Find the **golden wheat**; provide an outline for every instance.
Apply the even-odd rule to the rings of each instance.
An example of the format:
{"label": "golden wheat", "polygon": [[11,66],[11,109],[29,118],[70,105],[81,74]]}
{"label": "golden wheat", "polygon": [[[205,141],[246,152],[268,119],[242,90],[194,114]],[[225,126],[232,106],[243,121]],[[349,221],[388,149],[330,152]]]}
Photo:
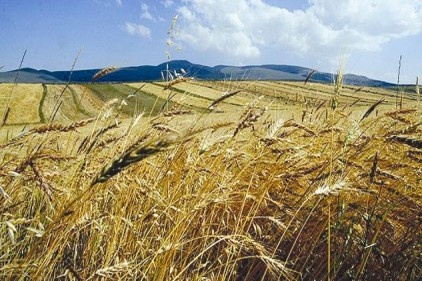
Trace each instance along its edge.
{"label": "golden wheat", "polygon": [[[419,253],[422,249],[420,243],[421,171],[422,167],[420,110],[412,108],[391,112],[391,102],[376,106],[384,113],[377,116],[369,114],[360,122],[365,113],[378,99],[332,111],[327,119],[316,116],[329,111],[328,98],[311,104],[302,122],[299,107],[284,112],[284,103],[274,102],[278,110],[267,109],[255,100],[244,108],[222,114],[210,111],[200,114],[192,112],[161,114],[156,117],[136,117],[116,122],[98,119],[87,123],[53,124],[32,128],[39,131],[14,143],[6,143],[0,151],[0,238],[1,247],[0,280],[51,280],[55,279],[90,280],[102,279],[127,280],[292,280],[362,279],[415,280],[421,275]],[[232,86],[246,92],[241,82]],[[397,117],[405,118],[410,124],[400,121]],[[253,131],[244,130],[253,126]]]}

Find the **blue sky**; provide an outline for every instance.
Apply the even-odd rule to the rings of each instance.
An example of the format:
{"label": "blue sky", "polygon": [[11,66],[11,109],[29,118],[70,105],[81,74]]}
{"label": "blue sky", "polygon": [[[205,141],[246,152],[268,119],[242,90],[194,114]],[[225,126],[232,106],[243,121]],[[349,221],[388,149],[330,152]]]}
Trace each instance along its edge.
{"label": "blue sky", "polygon": [[51,70],[69,70],[80,49],[81,53],[75,69],[100,68],[110,66],[158,65],[166,60],[167,32],[174,16],[178,15],[170,54],[172,59],[185,59],[195,63],[210,65],[289,64],[315,68],[321,71],[335,72],[341,61],[346,73],[355,73],[396,83],[399,56],[403,54],[401,74],[401,82],[414,83],[416,76],[422,74],[422,1],[416,0],[228,0],[0,0],[0,67],[2,72],[18,68],[23,52],[28,49],[23,66]]}

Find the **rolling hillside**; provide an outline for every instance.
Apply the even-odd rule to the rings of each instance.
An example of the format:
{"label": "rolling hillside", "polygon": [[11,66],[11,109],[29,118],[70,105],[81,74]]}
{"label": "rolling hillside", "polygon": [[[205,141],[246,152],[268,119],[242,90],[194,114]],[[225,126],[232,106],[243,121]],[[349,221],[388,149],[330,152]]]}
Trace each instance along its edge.
{"label": "rolling hillside", "polygon": [[[182,68],[187,72],[189,76],[197,79],[218,80],[222,79],[243,80],[279,80],[304,81],[312,69],[297,66],[279,65],[243,66],[225,66],[221,65],[212,67],[196,64],[183,60],[170,61],[170,70],[179,72]],[[161,72],[166,69],[166,63],[155,66],[143,66],[123,67],[97,81],[98,82],[125,82],[158,81],[162,80]],[[57,71],[37,70],[29,68],[23,68],[19,73],[17,82],[22,83],[66,83],[69,79],[70,71]],[[350,74],[344,75],[344,83],[350,85],[383,87],[394,86],[393,84],[368,78],[367,77]],[[71,81],[75,83],[83,83],[90,82],[94,74],[101,69],[91,69],[89,70],[78,70],[74,71],[71,77]],[[334,78],[333,74],[320,72],[315,72],[310,81],[321,82],[332,82]],[[16,78],[18,71],[14,70],[7,72],[0,72],[0,82],[7,83],[13,82]]]}

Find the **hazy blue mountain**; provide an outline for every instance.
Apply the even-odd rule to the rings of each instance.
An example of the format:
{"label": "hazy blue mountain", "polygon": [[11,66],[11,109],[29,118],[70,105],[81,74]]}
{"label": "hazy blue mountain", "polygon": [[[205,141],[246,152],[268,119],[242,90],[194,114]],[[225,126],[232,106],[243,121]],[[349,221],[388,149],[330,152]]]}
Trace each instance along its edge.
{"label": "hazy blue mountain", "polygon": [[[24,83],[37,83],[41,82],[44,83],[62,83],[63,81],[51,75],[50,71],[42,70],[37,70],[29,68],[22,68],[17,78],[17,82]],[[9,83],[14,82],[16,78],[17,72],[15,69],[14,71],[4,72],[0,72],[0,82],[5,82]]]}
{"label": "hazy blue mountain", "polygon": [[[173,77],[185,71],[187,76],[197,79],[208,79],[215,80],[220,79],[243,80],[279,80],[304,81],[311,69],[299,66],[283,65],[269,65],[233,66],[220,65],[213,67],[197,64],[184,60],[169,61],[169,68],[170,72]],[[162,74],[165,74],[167,67],[167,62],[156,66],[147,65],[141,66],[123,67],[94,82],[126,82],[153,81],[162,80]],[[20,83],[66,83],[69,79],[71,71],[58,71],[38,70],[30,68],[22,68],[19,73],[17,80]],[[384,87],[393,86],[394,84],[371,79],[367,77],[351,74],[344,74],[344,80],[345,84],[363,86],[379,86]],[[87,70],[77,70],[73,71],[70,81],[74,83],[84,83],[91,82],[92,78],[100,69],[89,69]],[[334,75],[330,73],[315,72],[310,81],[331,83],[334,79]],[[9,83],[14,82],[18,71],[15,70],[6,72],[0,72],[0,83]]]}

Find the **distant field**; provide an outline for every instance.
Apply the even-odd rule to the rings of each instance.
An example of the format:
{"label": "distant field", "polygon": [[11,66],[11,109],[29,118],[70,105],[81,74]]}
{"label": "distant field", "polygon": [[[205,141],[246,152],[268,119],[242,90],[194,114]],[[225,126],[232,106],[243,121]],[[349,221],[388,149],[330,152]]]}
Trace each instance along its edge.
{"label": "distant field", "polygon": [[[212,101],[220,97],[223,93],[238,90],[242,91],[230,99],[226,100],[219,105],[219,109],[226,111],[241,110],[242,106],[260,97],[257,106],[268,106],[273,110],[310,109],[318,107],[324,102],[328,102],[332,97],[333,86],[328,84],[294,82],[254,81],[191,81],[176,84],[171,91],[164,89],[165,83],[93,84],[79,84],[71,85],[63,92],[65,85],[58,85],[20,84],[14,87],[10,84],[0,84],[0,99],[3,105],[10,99],[10,113],[6,125],[15,125],[45,123],[54,116],[54,121],[72,121],[95,116],[99,113],[103,104],[114,99],[124,100],[125,104],[121,108],[121,116],[133,116],[142,112],[147,115],[154,116],[161,111],[164,104],[167,108],[182,107],[200,112],[208,107]],[[351,86],[345,86],[342,91],[339,100],[340,107],[352,106],[363,110],[379,100],[384,99],[383,106],[389,106],[396,103],[396,93],[395,89],[369,88],[362,88]],[[403,103],[407,104],[417,101],[414,93],[403,93]],[[5,105],[0,110],[0,114],[4,115]],[[171,95],[172,99],[167,103],[165,102]],[[21,114],[22,110],[26,113]]]}
{"label": "distant field", "polygon": [[0,84],[0,280],[307,280],[418,280],[422,274],[422,212],[422,110],[414,91],[410,88],[398,96],[395,89],[367,88],[342,86],[337,97],[331,84],[266,81],[201,81],[190,80],[169,86],[165,83],[85,84],[58,85],[54,84]]}
{"label": "distant field", "polygon": [[38,123],[40,122],[40,118],[38,110],[42,96],[43,90],[42,85],[38,84],[19,84],[15,86],[12,84],[0,84],[0,105],[1,103],[0,112],[0,116],[4,116],[6,109],[6,105],[9,104],[10,110],[8,120],[8,124],[19,124]]}

